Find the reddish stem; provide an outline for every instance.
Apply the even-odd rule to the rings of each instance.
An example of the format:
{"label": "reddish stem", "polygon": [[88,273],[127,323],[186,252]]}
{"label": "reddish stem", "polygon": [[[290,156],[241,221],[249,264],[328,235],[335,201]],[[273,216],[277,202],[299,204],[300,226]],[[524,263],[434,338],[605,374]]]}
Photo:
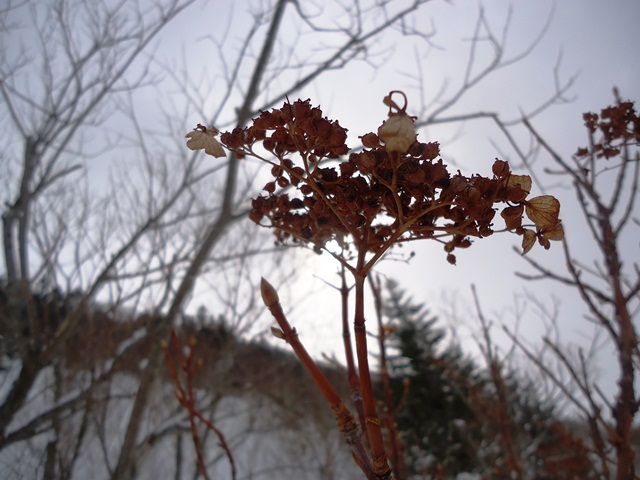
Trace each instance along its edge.
{"label": "reddish stem", "polygon": [[350,288],[346,284],[346,274],[344,265],[342,265],[341,272],[341,285],[342,315],[343,340],[347,366],[347,376],[352,400],[357,413],[360,426],[363,431],[366,427],[366,422],[363,408],[362,391],[359,378],[356,371],[350,331],[348,309],[348,300]]}
{"label": "reddish stem", "polygon": [[386,330],[383,323],[381,290],[380,285],[379,276],[376,276],[376,280],[369,276],[370,285],[374,296],[374,302],[377,319],[379,332],[378,339],[380,354],[380,372],[383,391],[384,408],[382,418],[387,434],[389,455],[394,477],[398,480],[406,479],[403,450],[403,446],[396,428],[396,416],[398,409],[394,406],[392,390],[387,366],[386,347]]}
{"label": "reddish stem", "polygon": [[337,425],[352,449],[356,462],[366,476],[368,480],[377,480],[381,478],[376,474],[362,442],[358,426],[353,416],[324,374],[308,353],[300,341],[297,332],[287,320],[282,308],[275,288],[262,277],[261,284],[261,291],[264,303],[269,309],[281,330],[272,329],[274,335],[285,340],[292,348],[294,352],[328,402],[336,418]]}
{"label": "reddish stem", "polygon": [[362,388],[363,404],[366,428],[374,468],[377,478],[382,480],[392,478],[392,473],[389,466],[385,449],[380,420],[377,413],[368,360],[368,352],[364,311],[364,283],[367,276],[359,273],[365,262],[366,248],[360,248],[358,256],[358,267],[355,276],[355,308],[354,327],[359,374]]}

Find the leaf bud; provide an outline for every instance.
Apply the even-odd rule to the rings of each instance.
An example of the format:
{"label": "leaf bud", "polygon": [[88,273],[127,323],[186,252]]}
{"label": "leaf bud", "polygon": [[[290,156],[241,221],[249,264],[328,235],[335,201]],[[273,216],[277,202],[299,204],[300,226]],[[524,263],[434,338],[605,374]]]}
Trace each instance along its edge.
{"label": "leaf bud", "polygon": [[279,297],[274,287],[266,280],[263,277],[261,280],[261,293],[263,301],[267,307],[271,308],[279,303]]}
{"label": "leaf bud", "polygon": [[284,332],[279,328],[274,326],[271,326],[270,330],[271,330],[272,335],[279,339],[286,340]]}

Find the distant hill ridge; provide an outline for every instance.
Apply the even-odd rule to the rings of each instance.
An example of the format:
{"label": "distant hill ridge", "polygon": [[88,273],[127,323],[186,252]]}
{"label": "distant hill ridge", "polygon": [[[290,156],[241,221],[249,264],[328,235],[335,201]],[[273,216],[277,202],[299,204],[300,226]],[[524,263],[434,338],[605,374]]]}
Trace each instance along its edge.
{"label": "distant hill ridge", "polygon": [[[256,342],[240,338],[226,325],[220,321],[200,322],[188,315],[175,329],[184,346],[192,336],[195,340],[195,356],[202,364],[194,380],[197,388],[214,388],[222,394],[262,394],[283,405],[303,403],[306,412],[332,417],[329,408],[293,353],[273,346],[264,341]],[[78,322],[70,333],[61,352],[64,366],[71,372],[96,368],[106,362],[113,362],[110,367],[115,371],[138,375],[153,346],[161,342],[153,333],[155,323],[164,321],[162,316],[153,316],[146,313],[138,314],[94,305],[83,312]],[[18,349],[33,337],[25,303],[0,287],[0,355],[19,356]],[[35,334],[42,337],[51,336],[77,302],[75,296],[64,298],[56,292],[32,297],[40,330]],[[346,399],[349,395],[345,373],[340,366],[324,362],[321,366],[336,389]],[[172,382],[167,368],[161,368],[161,379]]]}

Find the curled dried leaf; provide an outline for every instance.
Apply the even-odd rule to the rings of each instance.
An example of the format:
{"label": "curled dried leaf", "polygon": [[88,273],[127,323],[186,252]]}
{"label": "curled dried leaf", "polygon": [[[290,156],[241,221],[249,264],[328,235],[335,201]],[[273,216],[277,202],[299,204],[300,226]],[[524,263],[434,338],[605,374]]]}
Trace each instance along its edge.
{"label": "curled dried leaf", "polygon": [[216,157],[225,157],[226,155],[222,146],[215,138],[219,132],[215,127],[205,127],[199,123],[198,126],[192,131],[186,134],[185,138],[188,138],[187,147],[192,150],[204,150],[206,154]]}

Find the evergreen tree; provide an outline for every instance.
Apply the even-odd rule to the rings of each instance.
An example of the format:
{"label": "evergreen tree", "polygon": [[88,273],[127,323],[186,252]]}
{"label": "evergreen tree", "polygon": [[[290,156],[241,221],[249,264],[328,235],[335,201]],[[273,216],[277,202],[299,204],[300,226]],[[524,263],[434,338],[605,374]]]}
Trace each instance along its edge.
{"label": "evergreen tree", "polygon": [[596,478],[587,447],[560,418],[553,404],[543,401],[535,382],[513,369],[501,366],[499,376],[504,391],[502,400],[497,394],[495,381],[488,370],[476,367],[472,361],[464,356],[457,345],[444,345],[445,331],[437,325],[438,319],[422,304],[417,304],[401,290],[396,281],[388,280],[383,296],[382,311],[385,329],[391,333],[387,338],[387,364],[396,410],[397,429],[406,451],[406,469],[410,478],[454,478],[461,472],[477,473],[490,478],[513,478],[513,467],[508,464],[504,450],[505,428],[509,430],[509,448],[515,456],[519,478],[542,480],[580,480]]}
{"label": "evergreen tree", "polygon": [[[408,455],[408,469],[410,474],[434,474],[440,468],[448,475],[471,470],[476,463],[475,442],[470,437],[474,415],[468,404],[469,390],[475,370],[474,364],[463,356],[459,348],[442,344],[445,334],[444,330],[437,326],[437,320],[424,305],[415,303],[400,289],[395,281],[388,280],[382,310],[386,323],[392,333],[387,344],[389,351],[388,367],[396,402],[402,406],[397,414],[397,424]],[[404,386],[408,380],[408,390]]]}

